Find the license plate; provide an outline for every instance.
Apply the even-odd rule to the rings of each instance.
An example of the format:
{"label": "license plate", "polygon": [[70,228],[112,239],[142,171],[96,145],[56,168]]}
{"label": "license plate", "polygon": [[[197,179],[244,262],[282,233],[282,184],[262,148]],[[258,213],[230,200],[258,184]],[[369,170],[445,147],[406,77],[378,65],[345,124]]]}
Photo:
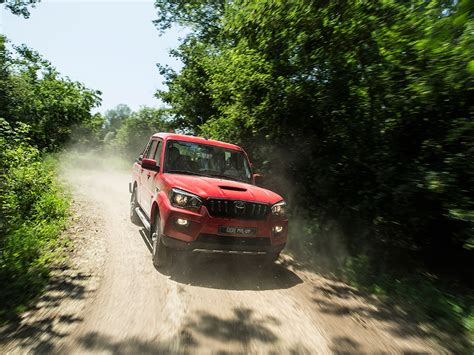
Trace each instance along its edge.
{"label": "license plate", "polygon": [[234,234],[246,236],[255,236],[257,233],[257,228],[247,227],[226,226],[220,226],[219,228],[219,232],[225,234]]}

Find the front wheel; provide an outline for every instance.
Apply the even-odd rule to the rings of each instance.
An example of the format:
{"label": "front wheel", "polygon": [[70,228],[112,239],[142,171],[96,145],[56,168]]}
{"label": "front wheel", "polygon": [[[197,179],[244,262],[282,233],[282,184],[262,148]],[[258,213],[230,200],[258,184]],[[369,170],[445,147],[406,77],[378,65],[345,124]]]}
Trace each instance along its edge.
{"label": "front wheel", "polygon": [[280,253],[278,252],[276,253],[269,253],[262,257],[262,259],[260,259],[260,263],[259,263],[261,267],[269,267],[273,266],[275,262],[279,257]]}
{"label": "front wheel", "polygon": [[161,268],[167,266],[171,263],[172,252],[169,248],[164,245],[162,238],[160,222],[159,216],[156,216],[154,223],[152,227],[152,231],[151,235],[153,248],[152,251],[152,259],[153,263],[156,268]]}
{"label": "front wheel", "polygon": [[130,203],[130,218],[131,222],[137,225],[141,224],[140,223],[140,219],[136,211],[137,206],[138,208],[137,195],[136,188],[135,188],[132,193]]}

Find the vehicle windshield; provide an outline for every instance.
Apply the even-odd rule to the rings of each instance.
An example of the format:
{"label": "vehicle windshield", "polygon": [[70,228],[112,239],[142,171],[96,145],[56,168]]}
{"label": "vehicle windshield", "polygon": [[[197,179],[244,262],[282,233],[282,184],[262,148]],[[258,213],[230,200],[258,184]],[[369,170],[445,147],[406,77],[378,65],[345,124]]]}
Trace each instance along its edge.
{"label": "vehicle windshield", "polygon": [[165,162],[165,173],[171,173],[188,174],[193,175],[214,177],[251,183],[251,172],[248,161],[245,154],[241,151],[223,148],[218,146],[182,141],[169,141],[167,144]]}

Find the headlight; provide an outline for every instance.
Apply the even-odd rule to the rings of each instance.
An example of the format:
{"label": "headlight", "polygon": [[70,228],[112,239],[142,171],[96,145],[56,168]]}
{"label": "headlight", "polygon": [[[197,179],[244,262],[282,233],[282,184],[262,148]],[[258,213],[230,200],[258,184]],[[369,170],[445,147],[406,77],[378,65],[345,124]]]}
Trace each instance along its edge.
{"label": "headlight", "polygon": [[282,217],[286,216],[287,210],[287,203],[284,201],[280,201],[272,206],[271,208],[272,212],[273,215],[278,216],[282,216]]}
{"label": "headlight", "polygon": [[180,189],[172,188],[170,194],[170,201],[172,205],[179,208],[192,209],[197,209],[201,206],[202,202],[201,198],[198,196]]}

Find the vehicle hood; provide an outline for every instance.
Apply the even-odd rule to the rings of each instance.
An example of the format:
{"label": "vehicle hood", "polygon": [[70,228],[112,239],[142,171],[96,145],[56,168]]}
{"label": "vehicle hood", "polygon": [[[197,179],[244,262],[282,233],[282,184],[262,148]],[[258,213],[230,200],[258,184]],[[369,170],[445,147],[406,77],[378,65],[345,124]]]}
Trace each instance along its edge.
{"label": "vehicle hood", "polygon": [[163,179],[170,188],[178,188],[195,194],[205,199],[209,197],[252,201],[273,204],[282,200],[281,196],[271,191],[251,184],[235,181],[225,179],[177,174],[163,174]]}

